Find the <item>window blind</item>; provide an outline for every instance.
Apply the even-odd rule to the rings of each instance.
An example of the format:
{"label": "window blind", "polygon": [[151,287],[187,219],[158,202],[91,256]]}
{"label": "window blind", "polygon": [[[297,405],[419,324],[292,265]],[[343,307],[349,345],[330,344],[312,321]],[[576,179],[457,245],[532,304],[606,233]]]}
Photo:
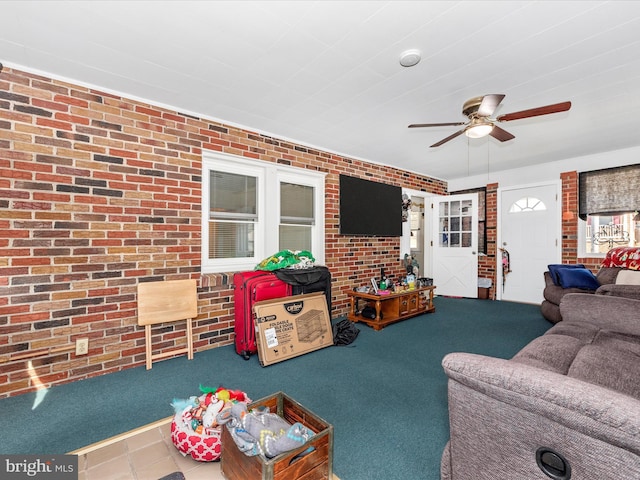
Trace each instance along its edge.
{"label": "window blind", "polygon": [[585,221],[588,215],[617,215],[640,210],[640,164],[625,166],[579,173],[579,217]]}

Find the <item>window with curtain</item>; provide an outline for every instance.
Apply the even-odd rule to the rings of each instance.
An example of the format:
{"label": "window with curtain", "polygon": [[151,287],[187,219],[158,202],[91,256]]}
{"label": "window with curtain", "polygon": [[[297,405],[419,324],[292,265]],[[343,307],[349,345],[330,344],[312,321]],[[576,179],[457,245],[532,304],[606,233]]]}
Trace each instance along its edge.
{"label": "window with curtain", "polygon": [[640,208],[640,164],[626,166],[579,173],[579,250],[581,255],[603,255],[611,248],[617,246],[640,246],[640,217],[637,212]]}

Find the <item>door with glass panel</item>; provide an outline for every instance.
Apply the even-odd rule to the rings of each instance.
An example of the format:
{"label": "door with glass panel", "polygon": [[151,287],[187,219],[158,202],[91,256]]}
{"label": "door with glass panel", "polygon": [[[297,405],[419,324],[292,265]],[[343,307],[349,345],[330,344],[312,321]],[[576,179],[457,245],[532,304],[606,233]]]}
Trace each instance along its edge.
{"label": "door with glass panel", "polygon": [[433,273],[434,283],[437,295],[477,298],[477,275],[478,263],[477,259],[478,197],[477,193],[464,194],[433,198]]}

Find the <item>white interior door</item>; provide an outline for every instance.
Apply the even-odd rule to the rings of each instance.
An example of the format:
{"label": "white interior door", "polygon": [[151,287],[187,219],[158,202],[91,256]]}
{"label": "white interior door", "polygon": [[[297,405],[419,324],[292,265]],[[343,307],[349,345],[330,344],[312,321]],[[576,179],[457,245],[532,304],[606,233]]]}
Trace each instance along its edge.
{"label": "white interior door", "polygon": [[500,190],[500,231],[498,244],[508,255],[510,273],[503,274],[501,250],[497,251],[498,263],[498,281],[497,290],[499,299],[524,303],[540,304],[543,300],[544,274],[548,264],[560,262],[560,209],[558,198],[559,184],[557,183],[518,187]]}
{"label": "white interior door", "polygon": [[477,298],[477,278],[478,262],[477,258],[478,198],[478,193],[433,197],[433,230],[433,277],[436,288],[436,294],[446,296],[455,296],[471,298]]}

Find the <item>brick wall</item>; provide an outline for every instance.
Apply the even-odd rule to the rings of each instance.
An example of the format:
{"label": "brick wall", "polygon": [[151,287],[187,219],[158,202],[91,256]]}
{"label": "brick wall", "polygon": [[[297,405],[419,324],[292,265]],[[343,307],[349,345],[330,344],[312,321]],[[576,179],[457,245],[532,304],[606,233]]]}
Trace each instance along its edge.
{"label": "brick wall", "polygon": [[[194,346],[197,351],[233,342],[233,293],[230,274],[200,275],[200,236],[201,158],[204,149],[326,172],[326,262],[333,275],[333,316],[345,314],[347,305],[345,291],[379,273],[381,267],[394,276],[402,273],[398,238],[345,237],[339,235],[338,186],[340,173],[438,194],[446,193],[446,182],[313,149],[91,89],[4,67],[0,80],[0,397],[32,391],[40,385],[54,385],[144,364],[144,331],[136,325],[136,287],[139,282],[191,278],[198,280],[199,314],[194,329]],[[179,327],[165,326],[157,330],[164,350],[181,344]],[[75,357],[73,345],[78,337],[89,337],[89,355]],[[44,355],[29,361],[19,357],[39,351]]]}
{"label": "brick wall", "polygon": [[561,174],[562,194],[562,263],[575,263],[578,252],[578,177],[577,172],[565,172]]}
{"label": "brick wall", "polygon": [[492,280],[492,286],[489,292],[489,299],[495,299],[496,285],[496,276],[497,232],[497,195],[498,183],[486,185],[486,230],[487,248],[486,255],[478,257],[478,277],[483,278],[488,278]]}

